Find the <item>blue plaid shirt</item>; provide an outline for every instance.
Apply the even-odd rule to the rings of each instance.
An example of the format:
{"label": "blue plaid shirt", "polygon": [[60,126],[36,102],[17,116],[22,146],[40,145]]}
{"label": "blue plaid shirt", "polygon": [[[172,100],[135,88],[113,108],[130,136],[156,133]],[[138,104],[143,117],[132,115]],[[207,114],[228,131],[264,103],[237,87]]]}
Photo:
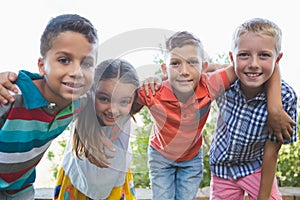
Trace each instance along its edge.
{"label": "blue plaid shirt", "polygon": [[[261,167],[262,163],[264,146],[266,140],[268,139],[274,142],[279,142],[274,135],[270,136],[268,132],[267,121],[267,101],[265,93],[261,93],[251,99],[246,99],[244,95],[242,94],[239,80],[237,80],[224,94],[216,99],[219,110],[219,114],[216,128],[214,132],[214,136],[211,144],[210,155],[210,163],[211,171],[218,177],[226,179],[233,178],[234,180],[251,174]],[[297,122],[297,97],[295,91],[286,83],[282,80],[282,102],[284,110],[288,113],[293,120]],[[294,133],[290,141],[285,141],[284,144],[295,142],[297,135],[297,126],[294,127]]]}

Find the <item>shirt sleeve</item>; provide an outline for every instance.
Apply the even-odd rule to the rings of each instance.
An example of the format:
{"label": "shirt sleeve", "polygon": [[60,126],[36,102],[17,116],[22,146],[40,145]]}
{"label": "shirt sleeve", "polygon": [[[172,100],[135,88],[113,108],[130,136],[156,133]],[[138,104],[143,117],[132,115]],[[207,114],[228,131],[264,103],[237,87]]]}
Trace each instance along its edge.
{"label": "shirt sleeve", "polygon": [[137,103],[141,105],[145,105],[146,103],[146,97],[145,90],[142,88],[140,88],[138,92],[138,94]]}
{"label": "shirt sleeve", "polygon": [[[154,96],[151,90],[149,88],[149,95],[147,96],[144,88],[142,87],[141,87],[138,92],[138,94],[137,103],[144,106],[148,106],[147,107],[152,105],[154,101],[153,98],[154,100]],[[159,90],[161,90],[162,86],[161,87]],[[158,92],[159,91],[157,91],[156,96]]]}
{"label": "shirt sleeve", "polygon": [[211,73],[203,74],[205,80],[210,96],[214,99],[221,94],[227,89],[230,87],[230,83],[226,72],[225,69],[221,69]]}

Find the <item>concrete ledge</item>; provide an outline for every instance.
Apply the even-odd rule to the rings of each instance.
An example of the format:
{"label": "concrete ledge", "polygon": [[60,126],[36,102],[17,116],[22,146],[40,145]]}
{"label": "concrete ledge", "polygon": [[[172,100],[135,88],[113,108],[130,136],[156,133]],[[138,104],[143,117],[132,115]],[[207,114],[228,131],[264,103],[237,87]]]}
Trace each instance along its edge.
{"label": "concrete ledge", "polygon": [[[283,200],[300,200],[300,187],[282,187],[280,188],[279,188],[282,194],[283,198]],[[36,188],[36,195],[35,200],[52,200],[53,198],[53,194],[54,190],[51,188]],[[137,199],[140,200],[151,200],[151,191],[148,189],[136,189],[137,195]],[[197,194],[197,200],[209,200],[210,189],[209,187],[200,188]]]}

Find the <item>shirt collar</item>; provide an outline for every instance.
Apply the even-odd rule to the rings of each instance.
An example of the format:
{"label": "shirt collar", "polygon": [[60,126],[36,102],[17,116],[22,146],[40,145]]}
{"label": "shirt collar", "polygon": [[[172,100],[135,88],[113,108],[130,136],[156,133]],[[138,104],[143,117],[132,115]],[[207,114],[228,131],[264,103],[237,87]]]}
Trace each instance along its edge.
{"label": "shirt collar", "polygon": [[51,103],[47,101],[42,95],[36,86],[33,82],[33,80],[39,79],[43,79],[43,77],[36,73],[32,73],[24,70],[20,70],[17,78],[16,83],[22,93],[22,95],[26,109],[32,109],[47,106]]}
{"label": "shirt collar", "polygon": [[247,102],[257,100],[259,101],[266,100],[266,94],[265,92],[261,92],[259,93],[254,97],[250,99],[247,99],[243,93],[241,89],[241,85],[240,87],[241,82],[240,79],[237,79],[231,86],[231,90],[232,88],[235,92],[236,93],[247,101],[249,101]]}
{"label": "shirt collar", "polygon": [[[168,79],[167,81],[164,81],[162,85],[162,88],[164,88],[164,92],[161,93],[161,96],[163,100],[170,101],[178,101],[178,100],[175,95],[173,91],[173,89],[171,84]],[[196,99],[200,99],[206,96],[207,94],[206,90],[203,84],[202,79],[200,79],[200,83],[196,86],[195,91],[195,95]]]}

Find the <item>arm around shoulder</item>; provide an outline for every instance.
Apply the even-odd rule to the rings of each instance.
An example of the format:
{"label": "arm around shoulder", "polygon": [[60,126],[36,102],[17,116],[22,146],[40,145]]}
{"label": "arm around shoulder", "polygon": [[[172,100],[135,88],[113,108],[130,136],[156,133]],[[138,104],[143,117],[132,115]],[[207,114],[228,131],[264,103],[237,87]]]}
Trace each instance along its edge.
{"label": "arm around shoulder", "polygon": [[275,134],[279,141],[283,142],[283,138],[290,139],[290,135],[292,134],[292,130],[291,126],[295,126],[296,122],[292,120],[290,116],[283,110],[282,102],[281,89],[281,79],[278,65],[276,65],[274,69],[274,71],[271,77],[266,83],[267,104],[268,114],[268,121],[269,133],[271,134]]}
{"label": "arm around shoulder", "polygon": [[235,73],[233,65],[229,65],[225,68],[225,72],[226,71],[229,82],[231,85],[237,78],[236,73]]}

